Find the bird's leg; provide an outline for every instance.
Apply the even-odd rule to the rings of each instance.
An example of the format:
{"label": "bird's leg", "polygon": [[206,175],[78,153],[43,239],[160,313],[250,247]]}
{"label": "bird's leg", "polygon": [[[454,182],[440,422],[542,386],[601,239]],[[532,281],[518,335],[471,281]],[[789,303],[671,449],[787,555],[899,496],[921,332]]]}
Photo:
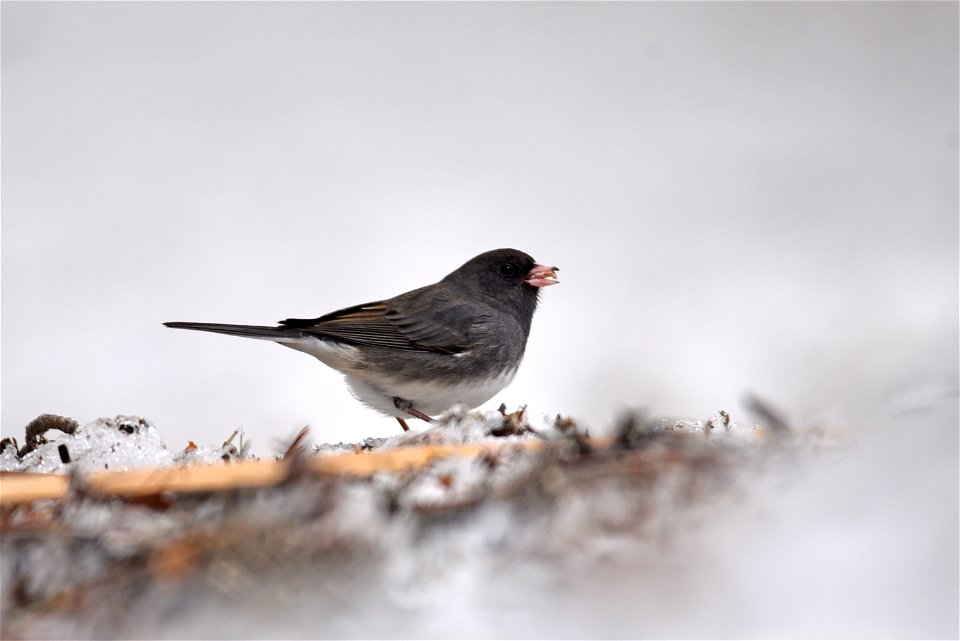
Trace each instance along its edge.
{"label": "bird's leg", "polygon": [[410,429],[406,423],[404,419],[397,417],[396,418],[397,419],[404,432],[406,432]]}
{"label": "bird's leg", "polygon": [[[433,418],[421,412],[413,407],[410,401],[394,396],[393,401],[396,408],[401,410],[412,416],[431,423],[437,422]],[[402,426],[406,428],[405,424],[402,420],[398,418],[400,421]]]}
{"label": "bird's leg", "polygon": [[429,416],[411,407],[408,411],[408,413],[415,417],[425,421],[429,423],[434,423],[437,421]]}

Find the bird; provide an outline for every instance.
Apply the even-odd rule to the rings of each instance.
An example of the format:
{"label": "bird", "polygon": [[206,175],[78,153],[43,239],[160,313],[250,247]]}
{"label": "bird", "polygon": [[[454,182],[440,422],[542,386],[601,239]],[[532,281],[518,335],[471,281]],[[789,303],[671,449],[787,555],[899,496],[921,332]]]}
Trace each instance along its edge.
{"label": "bird", "polygon": [[459,404],[471,409],[489,400],[512,381],[522,360],[541,288],[558,284],[557,267],[540,264],[523,251],[505,248],[479,254],[435,283],[387,299],[348,307],[311,319],[292,318],[280,321],[277,326],[264,326],[190,322],[164,322],[166,327],[202,331],[271,341],[313,356],[344,375],[347,386],[356,399],[385,415],[396,418],[404,432],[410,429],[406,421],[411,417],[434,423],[433,417]]}

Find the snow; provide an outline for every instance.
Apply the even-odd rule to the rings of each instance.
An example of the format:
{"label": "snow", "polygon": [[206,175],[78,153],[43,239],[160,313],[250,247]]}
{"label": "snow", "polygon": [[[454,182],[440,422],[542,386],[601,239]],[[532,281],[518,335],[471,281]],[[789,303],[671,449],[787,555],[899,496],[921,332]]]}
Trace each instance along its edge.
{"label": "snow", "polygon": [[[544,440],[541,448],[508,448],[495,458],[447,458],[416,472],[381,473],[367,479],[305,477],[282,486],[177,499],[155,507],[74,495],[50,513],[56,536],[42,536],[42,509],[10,516],[3,543],[2,581],[5,636],[85,638],[551,637],[555,638],[724,637],[950,637],[957,633],[955,431],[936,428],[953,420],[953,410],[921,422],[861,430],[857,439],[826,439],[834,430],[806,430],[773,440],[763,426],[726,421],[720,412],[704,421],[628,416],[613,430],[614,446],[578,452],[570,425],[528,411],[517,424],[537,431],[505,437],[503,441]],[[49,442],[24,458],[24,468],[55,467],[57,446],[65,443],[84,469],[221,460],[232,446],[166,447],[149,420],[118,416],[81,426],[73,436],[49,432]],[[502,413],[459,413],[433,426],[370,445],[403,447],[415,443],[474,442],[507,422]],[[22,603],[56,603],[55,598],[77,598],[83,607],[70,611],[11,606],[15,586]],[[343,444],[319,448],[326,453],[354,448]],[[0,460],[16,458],[8,447]]]}
{"label": "snow", "polygon": [[[237,454],[236,448],[231,445],[215,446],[197,446],[191,442],[182,450],[170,450],[162,439],[155,425],[149,420],[141,417],[119,415],[112,418],[101,418],[76,429],[75,434],[67,434],[54,428],[44,433],[45,442],[19,459],[14,448],[8,445],[0,454],[0,471],[23,471],[53,473],[66,473],[72,471],[84,473],[107,470],[120,471],[148,467],[165,467],[181,464],[220,462]],[[65,463],[59,451],[65,446],[69,461]]]}

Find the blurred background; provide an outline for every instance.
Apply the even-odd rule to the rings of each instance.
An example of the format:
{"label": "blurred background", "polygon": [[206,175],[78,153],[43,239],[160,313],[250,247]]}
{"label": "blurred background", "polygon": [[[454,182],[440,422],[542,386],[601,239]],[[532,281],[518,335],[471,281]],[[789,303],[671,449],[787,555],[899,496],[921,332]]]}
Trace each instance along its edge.
{"label": "blurred background", "polygon": [[958,369],[958,56],[956,3],[412,3],[2,3],[2,434],[21,437],[23,425],[42,412],[61,413],[83,422],[119,413],[152,419],[170,446],[220,441],[240,426],[263,455],[306,423],[319,442],[396,434],[397,425],[354,401],[336,373],[305,355],[267,343],[165,329],[169,320],[271,324],[286,317],[310,317],[433,282],[481,251],[511,245],[560,268],[561,285],[544,291],[524,362],[514,383],[486,406],[528,404],[533,414],[570,414],[599,431],[627,406],[698,419],[725,408],[736,422],[750,423],[739,401],[750,390],[778,405],[793,423],[870,425],[935,409],[938,425],[956,432]]}

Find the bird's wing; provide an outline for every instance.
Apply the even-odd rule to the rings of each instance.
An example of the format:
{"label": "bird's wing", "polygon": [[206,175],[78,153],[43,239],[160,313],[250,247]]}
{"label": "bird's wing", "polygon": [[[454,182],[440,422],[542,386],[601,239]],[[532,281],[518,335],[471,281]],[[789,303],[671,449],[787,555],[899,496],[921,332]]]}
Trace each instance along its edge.
{"label": "bird's wing", "polygon": [[463,352],[470,347],[469,330],[475,319],[464,305],[450,304],[436,304],[427,309],[417,309],[408,301],[400,297],[387,301],[375,302],[343,309],[315,319],[288,319],[280,322],[282,326],[312,334],[334,338],[350,343],[402,350],[453,353]]}

